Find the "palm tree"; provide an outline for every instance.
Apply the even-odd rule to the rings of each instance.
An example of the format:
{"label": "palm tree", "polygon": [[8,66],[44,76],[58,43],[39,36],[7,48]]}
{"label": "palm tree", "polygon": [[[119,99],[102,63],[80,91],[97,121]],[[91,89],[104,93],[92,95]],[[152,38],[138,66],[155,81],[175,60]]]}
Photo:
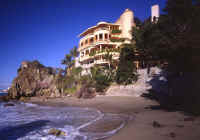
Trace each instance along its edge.
{"label": "palm tree", "polygon": [[75,61],[75,58],[79,55],[78,50],[76,46],[74,46],[70,51],[70,53],[65,55],[65,58],[63,59],[61,63],[64,65],[66,65],[66,72],[70,72],[70,70],[73,66],[74,67],[76,59]]}
{"label": "palm tree", "polygon": [[75,59],[77,56],[78,58],[78,54],[79,55],[77,46],[74,46],[70,51],[70,55]]}
{"label": "palm tree", "polygon": [[63,59],[61,63],[62,63],[64,66],[65,64],[67,69],[71,67],[72,65],[72,58],[71,54],[66,54],[65,58]]}
{"label": "palm tree", "polygon": [[70,54],[72,58],[72,67],[74,67],[76,59],[77,56],[78,58],[79,53],[77,47],[75,46],[70,50]]}
{"label": "palm tree", "polygon": [[108,62],[109,68],[110,69],[112,62],[113,56],[108,50],[106,54],[105,53],[105,58]]}

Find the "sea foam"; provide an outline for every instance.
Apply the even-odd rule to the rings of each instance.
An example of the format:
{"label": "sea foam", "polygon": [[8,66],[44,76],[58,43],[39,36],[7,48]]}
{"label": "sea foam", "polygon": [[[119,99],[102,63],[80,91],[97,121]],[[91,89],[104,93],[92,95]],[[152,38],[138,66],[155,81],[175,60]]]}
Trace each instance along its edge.
{"label": "sea foam", "polygon": [[[1,139],[5,139],[12,140],[12,139],[19,140],[93,140],[107,137],[112,135],[122,128],[125,124],[124,118],[118,115],[114,115],[104,114],[98,110],[88,108],[66,107],[55,107],[43,106],[27,103],[13,103],[15,106],[5,107],[4,106],[5,103],[0,102],[0,135]],[[99,133],[91,132],[81,132],[80,130],[85,128],[98,122],[99,121],[113,119],[111,118],[118,119],[122,119],[122,122],[120,126],[113,130],[108,132]],[[66,136],[60,136],[58,137],[48,134],[49,130],[53,128],[60,130],[66,133]]]}

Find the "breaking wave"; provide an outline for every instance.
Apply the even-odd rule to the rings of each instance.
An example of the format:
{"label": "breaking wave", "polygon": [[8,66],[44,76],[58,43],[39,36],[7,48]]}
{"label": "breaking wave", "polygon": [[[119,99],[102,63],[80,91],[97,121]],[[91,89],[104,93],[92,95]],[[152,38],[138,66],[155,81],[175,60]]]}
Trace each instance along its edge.
{"label": "breaking wave", "polygon": [[[65,107],[56,107],[42,106],[34,104],[26,103],[11,103],[15,106],[5,106],[6,103],[0,102],[0,138],[6,140],[92,140],[101,139],[112,135],[118,131],[119,129],[123,128],[126,122],[129,117],[115,114],[105,114],[97,110],[89,108]],[[103,131],[103,129],[98,129],[94,132],[89,129],[91,127],[96,127],[101,124],[102,125],[111,121],[115,121],[119,125],[111,130]],[[57,137],[53,135],[48,134],[49,130],[53,128],[58,129],[66,133],[66,136],[61,136]]]}

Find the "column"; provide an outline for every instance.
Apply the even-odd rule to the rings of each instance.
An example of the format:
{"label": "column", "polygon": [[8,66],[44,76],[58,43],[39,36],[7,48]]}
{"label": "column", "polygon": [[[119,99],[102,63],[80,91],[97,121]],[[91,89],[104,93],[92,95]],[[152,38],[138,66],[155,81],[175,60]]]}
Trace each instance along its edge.
{"label": "column", "polygon": [[100,43],[100,53],[102,50],[102,45]]}
{"label": "column", "polygon": [[89,55],[90,57],[90,52],[91,48],[87,49],[89,50]]}

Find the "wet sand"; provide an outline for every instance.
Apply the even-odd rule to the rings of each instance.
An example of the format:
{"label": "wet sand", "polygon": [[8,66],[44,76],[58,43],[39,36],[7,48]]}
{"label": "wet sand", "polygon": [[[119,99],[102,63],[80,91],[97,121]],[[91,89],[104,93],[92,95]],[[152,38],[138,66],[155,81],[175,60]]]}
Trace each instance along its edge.
{"label": "wet sand", "polygon": [[[31,98],[30,102],[43,105],[54,106],[86,107],[90,108],[94,108],[99,110],[104,113],[109,113],[125,115],[132,117],[132,119],[127,119],[127,123],[125,127],[121,129],[114,135],[106,139],[109,140],[173,140],[200,140],[200,117],[189,116],[182,112],[171,112],[163,110],[159,108],[159,104],[154,101],[146,99],[141,97],[115,96],[101,96],[91,99],[78,99],[71,97],[48,99],[39,98],[37,97]],[[96,131],[109,131],[116,127],[120,125],[119,121],[108,123],[101,123],[101,125],[96,125],[99,127],[91,128],[87,128]],[[152,125],[155,120],[158,125]]]}

